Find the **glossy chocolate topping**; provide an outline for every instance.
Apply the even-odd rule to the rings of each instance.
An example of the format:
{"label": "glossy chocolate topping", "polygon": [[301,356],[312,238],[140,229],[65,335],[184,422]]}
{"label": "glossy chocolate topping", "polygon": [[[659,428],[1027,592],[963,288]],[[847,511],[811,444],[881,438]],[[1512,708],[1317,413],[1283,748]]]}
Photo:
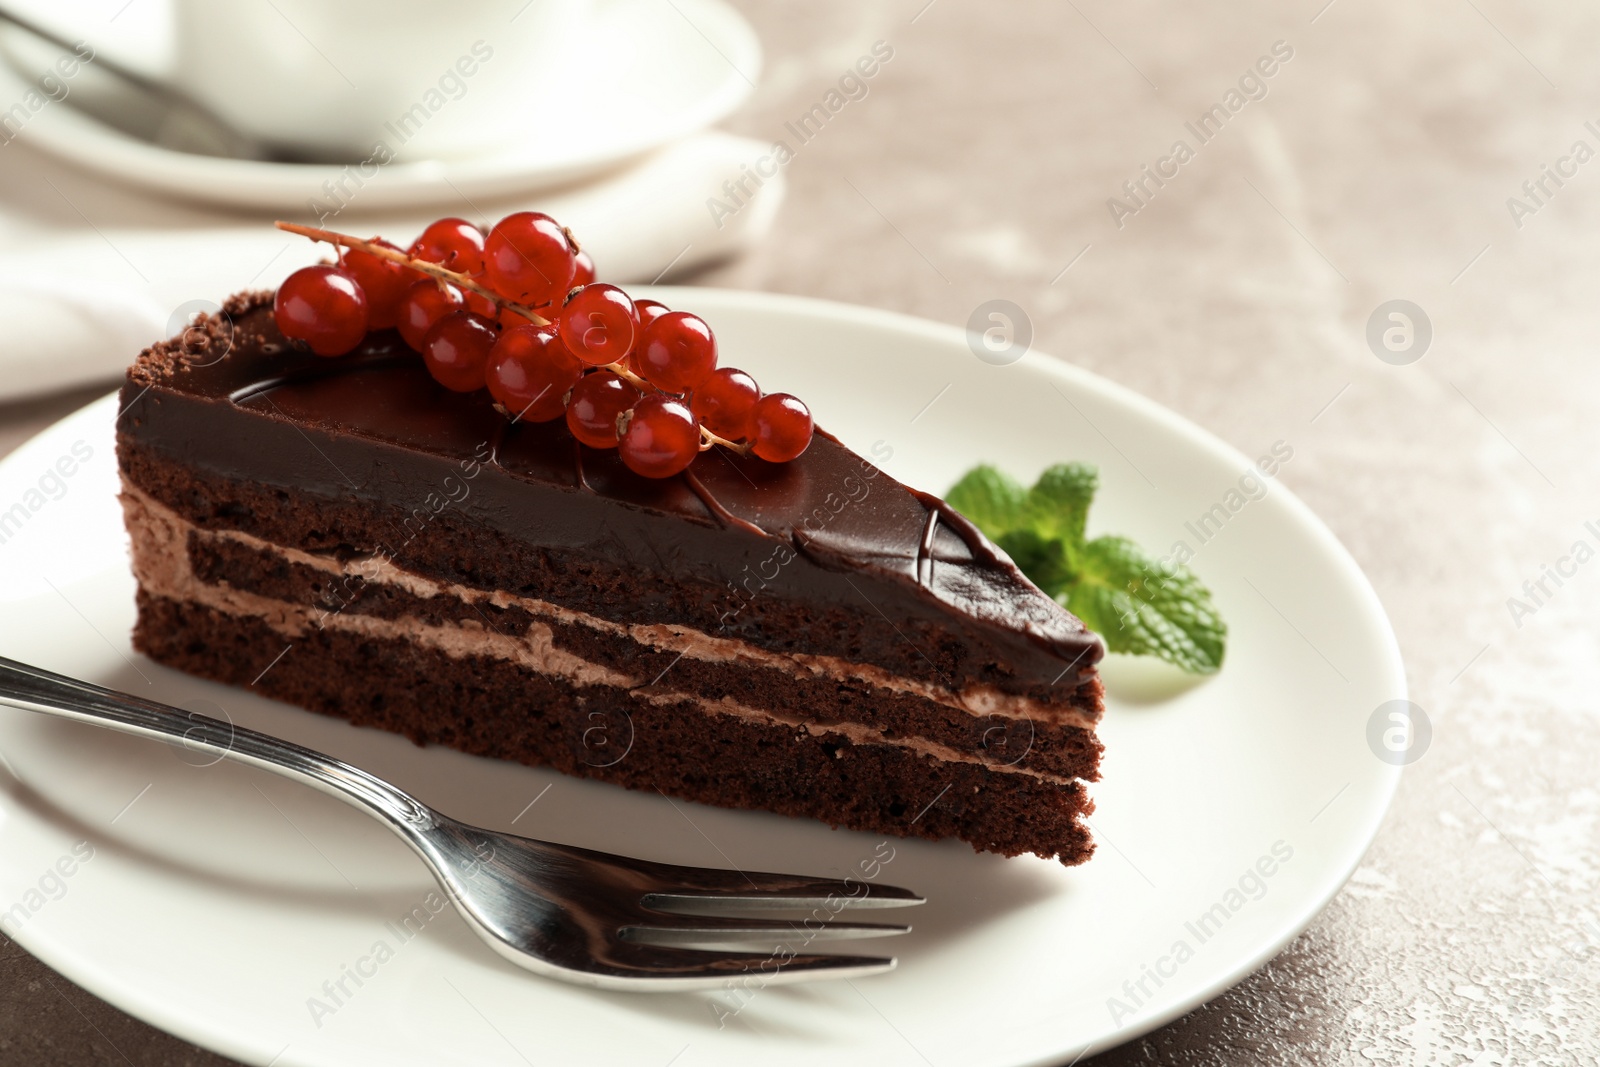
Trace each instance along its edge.
{"label": "glossy chocolate topping", "polygon": [[[683,475],[658,481],[634,475],[612,453],[579,446],[561,422],[512,425],[485,393],[457,394],[438,386],[394,331],[375,331],[352,355],[330,360],[298,351],[279,334],[262,296],[231,300],[224,315],[207,322],[208,341],[186,354],[174,340],[146,352],[130,372],[121,431],[133,442],[214,476],[344,499],[366,499],[415,506],[430,492],[443,493],[468,520],[552,549],[571,549],[634,569],[644,596],[653,576],[703,582],[720,589],[768,592],[791,600],[850,605],[917,633],[919,619],[936,629],[968,632],[997,657],[1004,672],[1047,684],[1070,668],[1085,669],[1101,658],[1101,643],[1081,622],[1030,583],[980,531],[938,498],[907,488],[820,430],[806,453],[788,464],[772,464],[717,448],[702,453]],[[469,487],[457,501],[450,480]]]}

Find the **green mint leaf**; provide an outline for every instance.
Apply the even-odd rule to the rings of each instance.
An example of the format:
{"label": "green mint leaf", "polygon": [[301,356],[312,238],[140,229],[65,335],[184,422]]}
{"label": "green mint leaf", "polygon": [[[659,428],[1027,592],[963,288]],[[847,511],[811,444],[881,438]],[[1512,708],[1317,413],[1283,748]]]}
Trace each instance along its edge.
{"label": "green mint leaf", "polygon": [[990,538],[998,541],[1002,535],[1023,525],[1023,512],[1028,493],[1021,484],[995,467],[985,464],[972,469],[953,486],[946,496],[947,503],[972,521]]}
{"label": "green mint leaf", "polygon": [[1180,564],[1164,567],[1126,538],[1105,535],[1086,544],[1079,559],[1076,585],[1056,598],[1104,638],[1110,651],[1159,656],[1187,671],[1204,674],[1218,671],[1224,659],[1227,629],[1207,589],[1192,572]]}
{"label": "green mint leaf", "polygon": [[1044,537],[1057,539],[1063,543],[1070,556],[1075,556],[1083,548],[1088,511],[1098,486],[1098,474],[1095,466],[1079,463],[1066,463],[1053,466],[1045,471],[1028,492],[1022,513],[1027,525]]}
{"label": "green mint leaf", "polygon": [[947,494],[948,503],[969,518],[1004,550],[1032,582],[1081,618],[1115,652],[1157,656],[1193,673],[1213,673],[1222,666],[1227,631],[1207,588],[1183,565],[1164,567],[1125,537],[1105,536],[1086,541],[1087,515],[1098,485],[1098,470],[1089,464],[1065,463],[1047,469],[1030,490],[992,466],[982,465],[968,472]]}

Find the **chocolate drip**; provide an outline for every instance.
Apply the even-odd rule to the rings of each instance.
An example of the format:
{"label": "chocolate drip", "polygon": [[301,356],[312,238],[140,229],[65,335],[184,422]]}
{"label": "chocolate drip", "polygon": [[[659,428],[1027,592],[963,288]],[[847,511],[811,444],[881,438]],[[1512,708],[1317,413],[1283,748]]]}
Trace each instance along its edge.
{"label": "chocolate drip", "polygon": [[572,441],[572,448],[574,483],[575,487],[583,491],[594,492],[585,477],[582,454],[583,446],[575,437]]}
{"label": "chocolate drip", "polygon": [[512,420],[504,420],[494,424],[487,442],[489,451],[488,462],[499,467],[498,458],[506,438],[511,431],[513,424]]}
{"label": "chocolate drip", "polygon": [[930,511],[928,541],[930,545],[936,520],[942,520],[965,544],[975,560],[992,565],[1003,563],[1010,565],[1010,559],[969,519],[946,503],[943,499],[914,488],[906,487],[907,491]]}
{"label": "chocolate drip", "polygon": [[725,527],[737,528],[764,538],[771,537],[769,533],[758,526],[731,513],[705,485],[703,481],[690,470],[686,470],[680,476],[716,519]]}
{"label": "chocolate drip", "polygon": [[917,575],[919,584],[925,589],[932,588],[934,563],[933,550],[940,516],[937,509],[930,508],[920,543],[917,564]]}

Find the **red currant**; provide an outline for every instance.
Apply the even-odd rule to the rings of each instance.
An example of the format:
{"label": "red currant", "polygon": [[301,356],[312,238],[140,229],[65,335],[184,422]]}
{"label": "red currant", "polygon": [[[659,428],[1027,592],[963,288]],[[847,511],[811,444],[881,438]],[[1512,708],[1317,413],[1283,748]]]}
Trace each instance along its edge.
{"label": "red currant", "polygon": [[442,266],[458,273],[474,276],[482,273],[485,265],[484,253],[485,239],[483,232],[476,226],[460,218],[444,218],[430,224],[412,245],[409,251],[413,257]]}
{"label": "red currant", "polygon": [[632,354],[633,366],[638,374],[664,392],[683,393],[694,389],[715,369],[717,356],[714,337],[708,325],[699,317],[687,312],[668,312],[655,318],[645,330],[638,347]]}
{"label": "red currant", "polygon": [[572,286],[584,286],[593,283],[596,279],[595,266],[593,260],[586,251],[579,250],[575,256],[575,274],[572,282]]}
{"label": "red currant", "polygon": [[497,323],[504,329],[511,329],[519,326],[530,325],[537,325],[527,316],[522,313],[514,311],[506,307],[499,307],[495,316]]}
{"label": "red currant", "polygon": [[633,369],[634,363],[633,358],[641,346],[645,329],[652,322],[670,310],[667,306],[658,301],[643,299],[634,301],[635,310],[639,320],[639,328],[636,334],[633,348],[629,354],[626,365]]}
{"label": "red currant", "polygon": [[403,339],[415,350],[421,351],[427,332],[443,317],[453,312],[463,309],[465,303],[461,291],[453,285],[442,285],[430,278],[411,285],[406,291],[399,308],[397,325]]}
{"label": "red currant", "polygon": [[698,454],[701,441],[699,425],[689,408],[679,400],[660,394],[652,394],[641,399],[630,411],[618,445],[620,459],[634,472],[649,478],[667,478],[686,469]]}
{"label": "red currant", "polygon": [[335,266],[319,265],[300,269],[289,276],[278,289],[274,302],[274,318],[279,329],[287,337],[303,341],[318,356],[336,356],[348,353],[362,341],[368,329],[368,303],[362,288],[350,273]]}
{"label": "red currant", "polygon": [[635,309],[640,321],[641,328],[647,326],[657,318],[671,310],[661,302],[648,299],[634,300]]}
{"label": "red currant", "polygon": [[751,414],[761,395],[758,385],[750,375],[736,368],[726,367],[715,370],[694,390],[691,400],[691,410],[698,420],[713,433],[728,440],[739,441],[751,435]]}
{"label": "red currant", "polygon": [[619,416],[640,401],[641,393],[637,388],[613,372],[601,370],[584,376],[573,388],[566,412],[566,419],[570,430],[579,441],[594,448],[612,448],[618,445],[617,421]]}
{"label": "red currant", "polygon": [[468,290],[462,290],[465,305],[466,309],[490,319],[498,321],[501,313],[501,306],[490,298]]}
{"label": "red currant", "polygon": [[804,403],[789,394],[773,393],[762,397],[754,406],[751,416],[751,443],[754,454],[763,459],[777,463],[787,462],[796,458],[805,451],[812,439],[814,426],[812,416]]}
{"label": "red currant", "polygon": [[500,336],[490,320],[469,311],[455,311],[441,318],[427,333],[421,350],[430,374],[442,385],[456,392],[471,392],[484,387],[487,361]]}
{"label": "red currant", "polygon": [[550,216],[535,212],[521,212],[506,217],[494,226],[485,243],[485,276],[489,286],[508,299],[532,305],[558,301],[572,286],[576,269],[575,254],[565,232]]}
{"label": "red currant", "polygon": [[581,359],[592,365],[601,366],[625,359],[633,345],[638,323],[633,303],[624,291],[613,285],[599,282],[575,291],[557,314],[557,323],[568,348]]}
{"label": "red currant", "polygon": [[577,383],[584,369],[583,363],[566,348],[553,325],[537,326],[526,324],[504,331],[491,352],[487,367],[487,384],[490,392],[515,421],[546,422],[561,416],[565,410],[565,396]]}
{"label": "red currant", "polygon": [[[357,282],[366,296],[368,308],[368,329],[392,329],[397,323],[400,303],[408,287],[415,279],[416,273],[402,264],[354,249],[344,251],[342,266]],[[396,246],[380,238],[374,238],[372,243],[396,251],[400,251]]]}

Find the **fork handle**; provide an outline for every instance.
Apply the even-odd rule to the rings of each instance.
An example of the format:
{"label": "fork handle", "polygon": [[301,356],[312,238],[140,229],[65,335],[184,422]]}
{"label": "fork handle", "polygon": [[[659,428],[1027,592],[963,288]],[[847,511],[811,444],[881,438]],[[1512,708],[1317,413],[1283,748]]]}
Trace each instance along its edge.
{"label": "fork handle", "polygon": [[435,824],[435,813],[404,791],[369,773],[330,756],[254,730],[56,674],[0,656],[0,704],[67,718],[138,736],[179,742],[190,748],[211,753],[301,781],[374,814],[410,841]]}

